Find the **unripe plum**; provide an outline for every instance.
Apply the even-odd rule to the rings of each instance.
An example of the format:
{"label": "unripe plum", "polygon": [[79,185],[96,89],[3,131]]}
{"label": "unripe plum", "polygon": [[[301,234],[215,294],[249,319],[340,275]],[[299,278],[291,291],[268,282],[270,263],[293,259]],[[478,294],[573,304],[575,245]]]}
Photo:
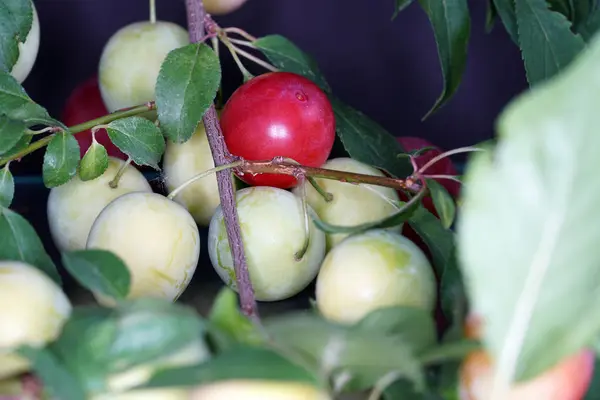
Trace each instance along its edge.
{"label": "unripe plum", "polygon": [[89,232],[95,220],[102,210],[113,200],[122,195],[133,192],[152,192],[152,188],[141,172],[132,166],[128,165],[120,179],[116,188],[110,188],[109,183],[115,176],[125,162],[117,158],[109,157],[109,164],[107,170],[100,176],[90,181],[83,181],[76,175],[67,183],[51,189],[47,205],[47,213],[50,232],[55,245],[61,252],[85,249]]}
{"label": "unripe plum", "polygon": [[190,399],[195,400],[297,400],[334,400],[327,393],[309,384],[298,382],[270,381],[261,380],[228,380],[199,386],[192,391]]}
{"label": "unripe plum", "polygon": [[[200,240],[198,228],[192,216],[180,205],[159,194],[144,192],[133,192],[119,197],[105,207],[92,225],[87,243],[87,249],[97,248],[112,251],[124,261],[131,273],[131,286],[128,298],[150,297],[167,299],[174,301],[181,295],[188,285],[196,269],[200,253]],[[99,294],[93,294],[100,303],[109,306],[113,303]]]}
{"label": "unripe plum", "polygon": [[[307,251],[300,260],[296,260],[295,254],[303,248],[306,235],[306,226],[301,201],[298,197],[288,191],[272,187],[261,186],[241,189],[237,193],[237,207],[250,277],[255,293],[256,299],[260,301],[277,301],[292,297],[307,287],[315,277],[325,254],[326,241],[324,233],[316,228],[310,217],[308,222],[310,242]],[[208,249],[212,265],[222,280],[233,289],[237,290],[234,268],[222,210],[219,205],[209,225]],[[309,215],[315,212],[306,204]]]}
{"label": "unripe plum", "polygon": [[[551,368],[531,380],[514,384],[509,388],[508,392],[502,395],[502,400],[530,400],[534,399],[555,400],[579,400],[583,399],[590,385],[593,376],[595,356],[593,351],[585,349],[567,357]],[[494,374],[493,359],[486,350],[477,350],[470,353],[462,362],[459,373],[459,392],[460,400],[485,400],[489,398],[492,389]],[[465,326],[465,334],[467,338],[478,339],[481,334],[482,325],[480,319],[474,315],[470,315],[467,319]]]}
{"label": "unripe plum", "polygon": [[189,44],[188,32],[180,26],[174,23],[163,21],[157,21],[153,24],[149,21],[142,21],[127,25],[116,32],[105,45],[99,62],[99,82],[103,101],[110,112],[155,100],[155,86],[162,63],[169,52],[175,49]]}
{"label": "unripe plum", "polygon": [[[164,179],[168,190],[172,191],[192,177],[215,167],[204,124],[200,122],[193,136],[187,141],[183,143],[167,142],[163,160]],[[213,215],[220,202],[216,175],[212,174],[196,181],[185,188],[173,200],[183,205],[192,215],[197,223],[202,226],[208,226]]]}
{"label": "unripe plum", "polygon": [[40,43],[40,25],[37,10],[34,3],[32,1],[32,9],[33,13],[32,18],[32,25],[23,43],[19,42],[18,44],[19,52],[19,56],[11,71],[11,75],[20,83],[23,83],[30,73],[34,65],[38,55]]}
{"label": "unripe plum", "polygon": [[326,256],[316,280],[316,301],[318,309],[325,318],[342,323],[354,323],[376,309],[391,306],[412,306],[432,311],[436,300],[436,282],[432,267],[424,253],[412,242],[404,236],[386,230],[378,229],[350,236],[333,248]]}
{"label": "unripe plum", "polygon": [[54,340],[58,337],[66,320],[70,317],[72,309],[70,301],[58,285],[38,269],[26,263],[14,261],[0,261],[0,303],[2,307],[0,311],[0,379],[4,379],[27,371],[30,367],[29,361],[14,353],[14,350],[23,345],[28,345],[34,347],[41,347]]}
{"label": "unripe plum", "polygon": [[240,8],[247,0],[203,0],[204,7],[207,13],[215,15],[223,15],[228,14]]}
{"label": "unripe plum", "polygon": [[[381,220],[393,214],[399,210],[399,199],[398,192],[394,189],[381,186],[361,184],[353,184],[327,179],[315,179],[319,186],[325,191],[333,195],[333,200],[328,202],[318,193],[308,181],[303,184],[307,195],[307,200],[322,221],[330,224],[344,226],[352,226]],[[381,171],[369,165],[350,158],[343,157],[329,160],[321,168],[379,176],[385,176]],[[327,234],[327,246],[329,250],[349,235],[337,232],[336,234]],[[402,224],[388,229],[392,231],[400,233]],[[293,189],[293,193],[300,194],[301,186]]]}

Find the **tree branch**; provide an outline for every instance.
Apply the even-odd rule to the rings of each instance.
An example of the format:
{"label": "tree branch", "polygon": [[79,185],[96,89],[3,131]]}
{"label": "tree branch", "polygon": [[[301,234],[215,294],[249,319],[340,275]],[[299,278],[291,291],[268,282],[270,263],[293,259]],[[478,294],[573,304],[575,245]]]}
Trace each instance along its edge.
{"label": "tree branch", "polygon": [[[223,211],[229,244],[231,249],[238,291],[242,310],[245,315],[256,321],[259,319],[257,306],[248,270],[236,206],[233,180],[230,170],[216,172],[221,206]],[[214,105],[210,106],[203,119],[210,147],[216,167],[227,164],[232,160],[224,140]],[[190,41],[194,43],[202,41],[205,36],[205,29],[204,24],[206,14],[201,0],[186,0],[187,20]]]}

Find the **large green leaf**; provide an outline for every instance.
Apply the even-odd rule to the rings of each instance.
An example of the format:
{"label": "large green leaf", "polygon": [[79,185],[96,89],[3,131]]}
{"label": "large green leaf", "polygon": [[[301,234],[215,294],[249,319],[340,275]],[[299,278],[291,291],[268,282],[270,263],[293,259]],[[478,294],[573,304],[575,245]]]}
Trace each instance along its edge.
{"label": "large green leaf", "polygon": [[17,144],[24,134],[26,127],[25,123],[22,121],[13,119],[5,115],[0,115],[0,155],[4,154],[11,150]]}
{"label": "large green leaf", "polygon": [[0,207],[0,260],[22,261],[40,269],[56,282],[61,284],[61,279],[53,262],[45,250],[41,241],[34,229],[28,221],[20,215],[7,208]]}
{"label": "large green leaf", "polygon": [[528,81],[532,86],[553,76],[567,66],[580,52],[584,48],[585,43],[581,36],[574,34],[571,30],[571,24],[564,15],[549,9],[546,0],[515,0],[517,21],[519,33],[519,41],[524,62]]}
{"label": "large green leaf", "polygon": [[159,168],[158,164],[165,150],[165,141],[161,132],[157,126],[146,118],[134,116],[111,122],[106,129],[111,140],[119,149],[133,160],[137,165],[147,165],[158,170]]}
{"label": "large green leaf", "polygon": [[314,82],[326,92],[330,92],[331,90],[325,78],[319,69],[314,59],[309,55],[305,53],[293,43],[286,38],[280,35],[270,35],[257,39],[253,44],[262,51],[265,56],[279,69],[283,71],[292,72],[306,77]]}
{"label": "large green leaf", "polygon": [[18,44],[24,42],[32,26],[33,20],[33,9],[31,1],[19,0],[0,0],[0,69],[10,73],[19,57],[19,49]]}
{"label": "large green leaf", "polygon": [[24,120],[35,119],[53,121],[45,109],[33,101],[14,77],[8,73],[0,69],[0,114],[4,114],[13,119],[20,120]]}
{"label": "large green leaf", "polygon": [[404,178],[412,174],[413,170],[408,157],[398,158],[398,154],[405,152],[395,137],[374,121],[361,112],[344,103],[331,95],[330,99],[335,113],[337,133],[345,149],[352,158],[370,165],[380,167],[395,176]]}
{"label": "large green leaf", "polygon": [[516,45],[519,45],[519,41],[517,21],[516,13],[515,8],[515,0],[493,0],[496,11],[500,17],[503,24],[505,28],[512,40]]}
{"label": "large green leaf", "polygon": [[97,249],[88,249],[68,252],[63,252],[62,257],[63,265],[76,280],[82,285],[91,291],[119,300],[125,299],[128,295],[131,283],[131,273],[120,257],[109,251]]}
{"label": "large green leaf", "polygon": [[43,169],[43,180],[46,187],[50,188],[62,185],[66,183],[77,174],[77,170],[80,159],[80,150],[78,142],[70,132],[64,131],[56,134],[49,143],[44,154]]}
{"label": "large green leaf", "polygon": [[459,87],[466,64],[471,25],[470,15],[467,0],[419,0],[421,6],[428,16],[434,31],[435,38],[437,43],[438,53],[444,80],[444,86],[441,94],[434,105],[426,115],[424,119],[432,114],[446,103],[454,94]]}
{"label": "large green leaf", "polygon": [[258,347],[238,347],[222,352],[210,360],[196,366],[168,369],[157,373],[142,387],[164,387],[191,386],[232,379],[283,381],[297,381],[318,386],[322,383],[309,371],[299,365],[270,349]]}
{"label": "large green leaf", "polygon": [[600,145],[598,104],[600,100],[600,81],[596,80],[600,63],[600,40],[595,40],[568,68],[545,84],[527,92],[512,102],[500,117],[498,125],[499,139],[494,152],[478,152],[467,167],[464,201],[458,223],[459,257],[473,311],[486,319],[483,341],[495,358],[501,378],[522,380],[535,376],[581,348],[592,345],[600,332],[600,275],[597,270],[600,263],[600,224],[596,223],[600,215],[596,200],[600,195],[600,181],[596,178],[600,162],[597,151]]}
{"label": "large green leaf", "polygon": [[158,111],[158,116],[164,135],[172,141],[178,143],[186,142],[194,133],[198,124],[207,110],[212,105],[221,82],[221,70],[218,57],[212,49],[205,44],[194,43],[172,50],[163,61],[156,85],[156,103]]}
{"label": "large green leaf", "polygon": [[[297,312],[275,317],[265,323],[266,329],[276,342],[317,370],[322,371],[325,377],[345,375],[352,379],[349,385],[352,389],[361,390],[371,387],[380,379],[391,373],[407,378],[418,388],[424,388],[424,375],[416,355],[423,347],[423,339],[410,334],[402,335],[392,335],[389,329],[374,330],[366,323],[360,328],[335,324],[327,321],[316,314],[309,312]],[[421,315],[411,314],[415,321],[421,321]]]}

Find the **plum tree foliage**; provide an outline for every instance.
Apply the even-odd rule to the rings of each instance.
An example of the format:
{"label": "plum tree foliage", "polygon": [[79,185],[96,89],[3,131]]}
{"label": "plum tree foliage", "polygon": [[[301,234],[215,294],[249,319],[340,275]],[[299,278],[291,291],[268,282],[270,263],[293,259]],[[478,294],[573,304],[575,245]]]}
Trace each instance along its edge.
{"label": "plum tree foliage", "polygon": [[[28,96],[22,84],[35,62],[40,32],[37,12],[31,0],[0,0],[0,361],[0,396],[64,399],[334,399],[342,398],[431,400],[444,399],[522,399],[515,387],[525,388],[529,398],[559,392],[562,400],[594,399],[600,394],[592,360],[600,332],[600,247],[598,158],[597,105],[600,101],[600,8],[596,0],[488,0],[486,30],[500,24],[520,50],[530,88],[509,103],[498,118],[494,140],[445,153],[418,167],[414,158],[427,149],[405,151],[393,134],[334,94],[316,60],[281,34],[256,37],[238,27],[221,27],[206,13],[200,0],[186,0],[189,30],[177,26],[177,40],[156,48],[156,36],[149,35],[144,43],[111,43],[111,49],[126,48],[127,56],[111,57],[102,79],[110,114],[69,127]],[[249,85],[254,77],[243,64],[252,61],[269,73],[306,78],[335,116],[335,132],[345,154],[320,166],[300,164],[286,153],[265,160],[247,160],[228,152],[215,104],[222,105],[220,55],[223,49],[230,52]],[[435,35],[444,82],[441,94],[425,117],[430,117],[455,95],[465,69],[472,20],[467,0],[419,0]],[[40,172],[51,197],[47,207],[52,236],[43,241],[25,216],[15,211],[14,200],[19,191],[17,161],[37,150],[45,152]],[[202,251],[210,255],[213,276],[225,281],[206,316],[180,299],[192,280],[203,280],[198,263]],[[304,291],[314,298],[303,309],[261,318],[256,301],[279,301]],[[428,168],[440,159],[462,152],[473,152],[462,177],[428,175]],[[298,183],[291,191],[264,185],[242,189],[238,176],[292,175]],[[303,130],[291,128],[261,120],[272,136],[302,147]],[[278,89],[296,111],[312,99],[301,86],[285,87]],[[91,293],[91,304],[73,300],[63,280],[67,274]],[[207,2],[207,9],[218,14],[253,5],[251,1]],[[170,193],[154,193],[145,175],[136,169],[156,170]],[[127,159],[115,160],[94,136],[101,129]],[[465,185],[456,200],[438,180],[461,180]],[[463,332],[464,322],[474,315],[483,321],[476,336]],[[395,0],[392,20],[413,1]],[[422,242],[418,245],[399,233],[410,227]],[[89,148],[81,149],[75,135],[91,135]],[[61,257],[51,258],[45,245],[53,240]],[[465,390],[470,383],[485,381],[484,389]],[[273,143],[251,143],[256,154]],[[424,196],[429,196],[435,209],[425,208]],[[150,29],[156,22],[152,0]]]}

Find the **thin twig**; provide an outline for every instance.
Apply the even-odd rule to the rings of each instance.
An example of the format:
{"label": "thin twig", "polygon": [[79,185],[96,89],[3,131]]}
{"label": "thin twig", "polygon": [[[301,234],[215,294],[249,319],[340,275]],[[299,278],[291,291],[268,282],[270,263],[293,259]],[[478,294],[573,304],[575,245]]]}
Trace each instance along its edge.
{"label": "thin twig", "polygon": [[[254,321],[259,322],[258,310],[248,270],[236,205],[233,181],[231,171],[224,170],[216,173],[221,206],[223,211],[227,235],[231,250],[242,312]],[[209,144],[216,167],[233,162],[232,158],[227,148],[223,137],[215,107],[211,105],[203,118]],[[186,0],[187,21],[190,41],[195,44],[204,37],[204,23],[206,14],[201,0]]]}

